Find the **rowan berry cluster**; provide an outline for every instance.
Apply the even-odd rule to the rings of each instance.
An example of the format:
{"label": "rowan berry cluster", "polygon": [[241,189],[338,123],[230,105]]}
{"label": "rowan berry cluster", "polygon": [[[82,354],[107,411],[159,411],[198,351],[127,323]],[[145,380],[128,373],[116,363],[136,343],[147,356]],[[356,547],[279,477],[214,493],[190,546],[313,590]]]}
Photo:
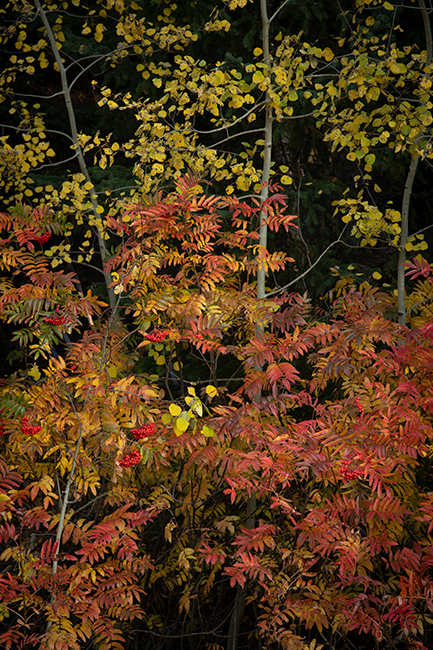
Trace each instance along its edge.
{"label": "rowan berry cluster", "polygon": [[355,399],[355,403],[358,409],[359,414],[361,415],[364,413],[364,409],[360,401],[359,397],[358,397]]}
{"label": "rowan berry cluster", "polygon": [[45,323],[51,324],[56,326],[60,326],[64,324],[65,324],[65,317],[63,316],[59,316],[57,317],[46,317],[43,319]]}
{"label": "rowan berry cluster", "polygon": [[50,238],[51,237],[51,233],[46,233],[40,236],[35,236],[33,237],[33,241],[35,241],[38,243],[43,244],[47,242]]}
{"label": "rowan berry cluster", "polygon": [[135,439],[138,440],[152,436],[156,433],[156,429],[154,423],[150,423],[138,428],[131,429],[130,432]]}
{"label": "rowan berry cluster", "polygon": [[29,418],[25,417],[21,419],[21,424],[20,428],[22,432],[23,433],[27,435],[34,435],[40,432],[42,428],[43,427],[39,425],[35,425],[33,426],[28,424],[28,419]]}
{"label": "rowan berry cluster", "polygon": [[146,334],[145,333],[144,338],[151,342],[159,342],[165,339],[169,333],[169,331],[167,330],[153,330],[155,331],[150,334]]}
{"label": "rowan berry cluster", "polygon": [[119,461],[119,465],[126,468],[137,465],[140,461],[141,457],[140,452],[136,450],[135,450],[130,453],[131,454],[126,454],[123,459]]}
{"label": "rowan berry cluster", "polygon": [[341,468],[340,470],[343,477],[349,481],[358,479],[359,477],[363,475],[364,471],[357,469],[348,469],[352,462],[352,459],[346,460],[341,461]]}

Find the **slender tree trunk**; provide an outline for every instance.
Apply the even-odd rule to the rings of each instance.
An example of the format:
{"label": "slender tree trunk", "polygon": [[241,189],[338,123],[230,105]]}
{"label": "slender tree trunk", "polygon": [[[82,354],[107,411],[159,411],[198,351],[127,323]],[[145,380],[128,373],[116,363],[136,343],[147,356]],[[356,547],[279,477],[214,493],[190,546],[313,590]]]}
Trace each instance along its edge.
{"label": "slender tree trunk", "polygon": [[419,154],[411,159],[410,166],[406,181],[402,203],[402,215],[400,246],[398,261],[397,288],[398,294],[398,320],[399,324],[406,325],[405,283],[406,246],[408,238],[409,210],[413,184],[419,160]]}
{"label": "slender tree trunk", "polygon": [[[413,185],[420,157],[416,152],[414,152],[411,161],[405,185],[402,203],[402,227],[399,251],[397,280],[398,302],[398,320],[399,324],[406,325],[405,280],[406,246],[408,241],[409,233],[409,217],[410,203]],[[427,9],[425,4],[425,0],[419,0],[420,7],[423,20],[426,43],[426,65],[430,66],[432,62],[432,35],[430,22]],[[430,73],[426,74],[429,78]]]}
{"label": "slender tree trunk", "polygon": [[[45,12],[41,5],[39,0],[35,0],[35,5],[45,27],[52,51],[60,73],[63,94],[68,114],[72,138],[77,152],[77,156],[81,172],[85,177],[87,181],[93,184],[87,167],[81,147],[78,141],[78,134],[74,110],[71,98],[70,91],[65,68],[58,48],[56,43],[52,29]],[[111,308],[116,312],[117,303],[113,289],[109,286],[112,281],[111,274],[105,271],[104,266],[104,262],[107,256],[107,251],[103,233],[98,227],[97,229],[98,243],[100,252],[104,276],[107,288]],[[101,218],[98,209],[99,205],[93,189],[89,193],[95,219]]]}
{"label": "slender tree trunk", "polygon": [[[264,157],[261,182],[261,193],[260,200],[262,205],[260,215],[259,238],[259,243],[263,251],[267,248],[267,210],[265,204],[269,195],[269,186],[272,151],[272,138],[273,120],[272,111],[269,94],[266,93],[265,141],[264,148]],[[270,69],[269,34],[269,27],[270,25],[267,12],[267,0],[260,0],[262,27],[262,45],[264,62],[268,70]],[[260,300],[265,298],[266,269],[263,261],[258,270],[257,281],[257,296]]]}

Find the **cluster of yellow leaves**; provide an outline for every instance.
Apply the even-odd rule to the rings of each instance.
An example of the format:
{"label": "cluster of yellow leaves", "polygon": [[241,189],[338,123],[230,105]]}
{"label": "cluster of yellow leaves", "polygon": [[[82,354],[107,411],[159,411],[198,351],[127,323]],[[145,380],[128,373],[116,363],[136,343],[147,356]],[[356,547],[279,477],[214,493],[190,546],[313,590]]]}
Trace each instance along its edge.
{"label": "cluster of yellow leaves", "polygon": [[[363,191],[361,190],[358,194],[357,198],[343,198],[338,200],[333,203],[336,207],[334,214],[343,213],[342,221],[347,224],[352,223],[351,235],[360,240],[360,245],[363,246],[369,245],[374,246],[381,237],[393,245],[398,245],[401,231],[401,216],[400,212],[392,208],[387,208],[383,212],[374,204],[369,203],[367,200],[363,200]],[[375,186],[375,191],[380,191],[379,187]]]}
{"label": "cluster of yellow leaves", "polygon": [[[348,97],[353,105],[339,111],[335,106],[326,121],[330,127],[324,139],[332,143],[332,150],[348,149],[347,158],[352,161],[364,160],[366,172],[370,172],[375,160],[372,148],[385,144],[396,153],[408,150],[414,155],[418,154],[424,157],[433,158],[433,151],[429,135],[433,119],[432,84],[430,78],[431,67],[426,66],[426,54],[412,52],[410,47],[400,50],[393,44],[388,52],[385,45],[376,45],[377,37],[373,37],[364,43],[363,51],[353,58],[344,57],[340,60],[343,66],[339,76],[337,98]],[[402,100],[398,97],[399,88],[408,88]]]}

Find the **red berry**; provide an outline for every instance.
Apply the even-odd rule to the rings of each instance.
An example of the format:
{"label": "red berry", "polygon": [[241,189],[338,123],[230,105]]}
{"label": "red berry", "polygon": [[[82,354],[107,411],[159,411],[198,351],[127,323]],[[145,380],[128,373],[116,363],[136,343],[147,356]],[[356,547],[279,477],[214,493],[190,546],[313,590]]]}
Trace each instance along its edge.
{"label": "red berry", "polygon": [[150,423],[138,428],[131,429],[130,432],[135,439],[138,440],[152,436],[156,433],[156,429],[154,423]]}
{"label": "red berry", "polygon": [[43,319],[45,323],[51,324],[55,326],[60,326],[64,324],[65,324],[65,318],[64,316],[60,316],[58,317],[46,317]]}
{"label": "red berry", "polygon": [[145,334],[144,336],[148,341],[153,342],[159,342],[163,340],[168,336],[169,332],[169,330],[154,330],[154,332],[150,334]]}
{"label": "red berry", "polygon": [[126,454],[120,462],[119,460],[119,465],[126,468],[137,465],[140,462],[141,458],[140,452],[136,450],[135,450],[130,453],[131,454]]}
{"label": "red berry", "polygon": [[40,236],[34,236],[33,239],[35,241],[38,243],[43,244],[47,242],[50,238],[51,237],[51,233],[46,233]]}
{"label": "red berry", "polygon": [[340,471],[342,476],[346,479],[350,481],[355,480],[362,476],[364,472],[358,469],[349,469],[353,461],[356,461],[356,457],[352,457],[351,459],[342,460],[340,466]]}
{"label": "red berry", "polygon": [[33,426],[28,424],[28,419],[29,418],[25,417],[21,419],[21,426],[20,426],[22,433],[26,434],[27,435],[34,435],[40,432],[42,428],[42,426],[38,425],[33,425]]}

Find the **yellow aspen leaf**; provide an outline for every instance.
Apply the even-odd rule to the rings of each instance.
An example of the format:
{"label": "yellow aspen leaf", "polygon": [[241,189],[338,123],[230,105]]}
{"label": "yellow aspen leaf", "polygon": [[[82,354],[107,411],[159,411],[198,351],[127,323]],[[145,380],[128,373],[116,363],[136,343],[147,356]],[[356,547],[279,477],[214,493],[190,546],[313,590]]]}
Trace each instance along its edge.
{"label": "yellow aspen leaf", "polygon": [[203,435],[206,437],[213,437],[215,433],[214,429],[210,426],[208,425],[204,425],[202,431]]}
{"label": "yellow aspen leaf", "polygon": [[99,205],[98,205],[96,209],[96,211],[99,215],[100,214],[104,212],[104,210],[103,206]]}
{"label": "yellow aspen leaf", "polygon": [[390,11],[394,10],[394,6],[389,2],[385,1],[383,7],[385,8],[383,9],[392,10]]}
{"label": "yellow aspen leaf", "polygon": [[366,94],[366,98],[369,100],[371,100],[375,101],[379,98],[380,94],[380,89],[376,87],[373,87],[368,90]]}
{"label": "yellow aspen leaf", "polygon": [[375,271],[372,275],[373,279],[378,280],[379,280],[383,277],[382,276],[379,272]]}
{"label": "yellow aspen leaf", "polygon": [[381,193],[381,188],[376,184],[374,186],[374,190],[379,193],[380,191]]}
{"label": "yellow aspen leaf", "polygon": [[176,427],[179,431],[183,432],[187,430],[189,426],[189,420],[183,417],[178,417],[176,421]]}
{"label": "yellow aspen leaf", "polygon": [[322,54],[326,61],[331,61],[334,57],[334,55],[332,51],[329,47],[327,47],[323,50]]}
{"label": "yellow aspen leaf", "polygon": [[253,83],[257,84],[261,83],[264,79],[264,77],[263,73],[259,70],[253,74],[253,78],[252,79]]}
{"label": "yellow aspen leaf", "polygon": [[164,413],[161,418],[162,423],[165,425],[169,425],[171,421],[171,417],[168,413]]}
{"label": "yellow aspen leaf", "polygon": [[281,180],[282,183],[286,185],[289,185],[293,183],[293,179],[289,176],[287,175],[283,175],[280,180]]}
{"label": "yellow aspen leaf", "polygon": [[181,407],[179,405],[175,404],[171,404],[169,407],[169,411],[172,416],[174,417],[179,416],[182,411]]}
{"label": "yellow aspen leaf", "polygon": [[206,390],[207,395],[211,398],[212,398],[218,393],[217,388],[212,385],[208,385],[205,390]]}

